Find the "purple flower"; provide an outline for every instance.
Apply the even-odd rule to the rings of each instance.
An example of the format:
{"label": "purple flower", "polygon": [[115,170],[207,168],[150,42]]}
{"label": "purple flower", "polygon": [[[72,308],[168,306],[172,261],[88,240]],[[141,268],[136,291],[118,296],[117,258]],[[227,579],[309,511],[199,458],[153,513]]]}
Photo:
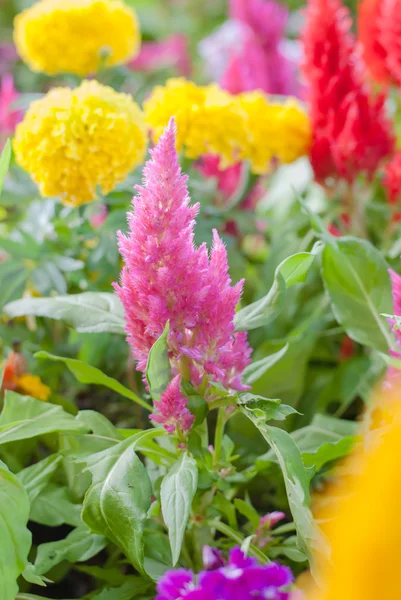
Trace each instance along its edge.
{"label": "purple flower", "polygon": [[207,571],[202,571],[197,578],[189,571],[180,570],[166,572],[158,583],[157,589],[158,593],[156,600],[273,600],[289,600],[289,587],[293,581],[293,577],[289,568],[275,563],[270,563],[266,565],[259,565],[255,559],[248,557],[238,548],[234,548],[230,553],[227,565]]}

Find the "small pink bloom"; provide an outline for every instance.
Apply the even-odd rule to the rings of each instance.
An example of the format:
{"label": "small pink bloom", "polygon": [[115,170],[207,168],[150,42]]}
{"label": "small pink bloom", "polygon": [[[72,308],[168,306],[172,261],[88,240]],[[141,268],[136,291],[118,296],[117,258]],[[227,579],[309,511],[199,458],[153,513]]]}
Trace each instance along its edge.
{"label": "small pink bloom", "polygon": [[96,229],[101,227],[103,225],[107,218],[108,214],[108,210],[106,204],[102,204],[97,212],[96,212],[90,216],[89,221],[92,227]]}
{"label": "small pink bloom", "polygon": [[21,111],[16,110],[12,107],[12,103],[18,99],[19,95],[14,86],[14,83],[12,75],[8,73],[1,78],[0,89],[0,147],[2,147],[7,137],[13,134],[15,127],[22,117]]}
{"label": "small pink bloom", "polygon": [[286,514],[280,511],[273,511],[275,512],[268,513],[260,519],[260,526],[266,528],[270,529],[275,526],[278,522],[286,518]]}
{"label": "small pink bloom", "polygon": [[0,77],[8,73],[12,70],[13,66],[18,60],[18,56],[15,48],[13,44],[5,42],[7,43],[0,43]]}
{"label": "small pink bloom", "polygon": [[180,390],[180,384],[181,376],[177,375],[170,383],[162,395],[159,401],[154,402],[155,412],[149,418],[157,423],[162,424],[165,430],[169,433],[173,433],[177,428],[186,434],[189,431],[195,418],[188,409],[187,404],[187,399],[182,394]]}
{"label": "small pink bloom", "polygon": [[188,40],[186,36],[182,34],[174,34],[161,41],[153,42],[143,42],[140,53],[129,65],[132,69],[146,72],[168,67],[174,67],[180,75],[188,77],[191,73],[192,68],[191,59],[188,46]]}

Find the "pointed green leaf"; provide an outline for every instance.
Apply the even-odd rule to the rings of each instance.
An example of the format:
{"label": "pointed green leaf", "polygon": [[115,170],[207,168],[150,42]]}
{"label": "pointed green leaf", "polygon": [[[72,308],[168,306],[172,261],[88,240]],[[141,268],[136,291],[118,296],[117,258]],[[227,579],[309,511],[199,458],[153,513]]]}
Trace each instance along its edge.
{"label": "pointed green leaf", "polygon": [[35,354],[36,358],[46,359],[64,363],[80,383],[89,384],[95,384],[102,385],[133,401],[150,411],[152,410],[151,406],[115,379],[106,375],[99,369],[79,360],[52,355],[44,351],[40,351]]}
{"label": "pointed green leaf", "polygon": [[4,463],[0,463],[0,583],[0,599],[5,600],[14,600],[18,590],[17,579],[24,570],[27,564],[28,555],[31,545],[31,534],[27,528],[27,524],[29,516],[29,501],[28,496],[23,486],[15,475],[10,472]]}
{"label": "pointed green leaf", "polygon": [[330,298],[334,315],[350,337],[361,344],[365,345],[385,353],[394,346],[394,340],[388,324],[381,316],[382,313],[392,313],[392,300],[391,283],[386,262],[381,253],[368,241],[350,237],[337,239],[333,244],[326,244],[322,256],[322,274],[326,290]]}
{"label": "pointed green leaf", "polygon": [[304,552],[310,557],[315,550],[321,550],[321,537],[318,529],[313,519],[310,507],[309,478],[302,459],[301,454],[295,442],[287,432],[276,427],[268,426],[265,415],[260,409],[254,409],[242,408],[243,412],[256,426],[274,452],[281,469],[283,476],[290,508],[297,531],[299,549]]}
{"label": "pointed green leaf", "polygon": [[146,370],[146,378],[149,385],[150,392],[152,399],[159,400],[161,395],[168,385],[171,379],[171,368],[168,353],[167,342],[169,331],[169,323],[168,321],[163,332],[163,333],[153,345],[149,353]]}
{"label": "pointed green leaf", "polygon": [[4,407],[0,417],[0,444],[26,439],[49,433],[59,432],[84,433],[87,431],[87,427],[70,414],[65,412],[60,406],[42,402],[27,396],[23,396],[11,391],[7,391],[5,395]]}
{"label": "pointed green leaf", "polygon": [[35,565],[36,572],[41,575],[46,573],[52,568],[64,560],[71,562],[69,563],[85,562],[100,552],[106,545],[106,539],[101,535],[91,533],[86,525],[81,525],[68,534],[67,537],[61,540],[42,544],[38,547]]}
{"label": "pointed green leaf", "polygon": [[193,498],[196,492],[198,479],[198,469],[196,461],[187,454],[185,452],[172,467],[164,478],[161,485],[161,505],[163,517],[169,532],[169,537],[172,554],[173,566],[177,563],[180,555],[183,538],[189,517]]}
{"label": "pointed green leaf", "polygon": [[93,478],[92,483],[85,496],[82,517],[83,521],[88,525],[93,532],[104,535],[123,550],[128,558],[139,571],[143,571],[144,551],[143,537],[144,527],[151,501],[152,487],[147,471],[135,452],[142,442],[148,438],[164,434],[161,430],[142,431],[110,448],[83,459]]}
{"label": "pointed green leaf", "polygon": [[276,268],[273,284],[267,295],[261,299],[247,306],[239,311],[235,316],[234,322],[237,331],[244,331],[267,325],[273,321],[280,313],[284,306],[287,288],[291,287],[295,284],[305,281],[310,268],[314,261],[315,256],[311,253],[305,252],[301,252],[287,258]]}
{"label": "pointed green leaf", "polygon": [[58,468],[62,459],[61,455],[54,454],[26,468],[19,472],[17,476],[28,494],[31,504],[48,484],[51,478]]}
{"label": "pointed green leaf", "polygon": [[28,315],[41,316],[63,321],[79,332],[90,333],[110,332],[125,335],[125,324],[123,308],[116,294],[100,292],[87,292],[80,294],[59,296],[48,298],[28,298],[15,301],[8,304],[4,307],[4,311],[12,318]]}

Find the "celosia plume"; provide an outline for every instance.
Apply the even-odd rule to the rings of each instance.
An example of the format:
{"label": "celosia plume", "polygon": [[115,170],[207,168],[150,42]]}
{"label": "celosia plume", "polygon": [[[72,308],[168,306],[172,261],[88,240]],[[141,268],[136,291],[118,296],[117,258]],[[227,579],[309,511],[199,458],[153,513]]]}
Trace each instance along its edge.
{"label": "celosia plume", "polygon": [[[133,211],[128,215],[130,231],[128,237],[119,233],[119,248],[125,262],[121,277],[121,284],[116,288],[125,310],[127,337],[140,371],[145,372],[148,355],[153,344],[160,336],[169,320],[168,345],[173,374],[189,374],[193,385],[199,385],[206,375],[232,389],[246,389],[241,383],[241,374],[251,359],[245,333],[234,333],[233,319],[243,284],[242,280],[231,288],[225,248],[216,231],[210,259],[205,244],[197,248],[194,244],[194,226],[199,204],[191,205],[186,185],[187,177],[181,173],[175,146],[175,124],[171,120],[144,169],[144,187],[136,186],[139,193],[133,200]],[[189,420],[184,410],[183,399],[179,392],[179,381],[175,378],[158,403],[155,419],[169,427],[174,410],[178,407],[186,424]]]}
{"label": "celosia plume", "polygon": [[387,191],[389,200],[393,204],[394,204],[401,199],[401,151],[398,151],[393,157],[390,162],[386,165],[385,170],[385,175],[383,183]]}
{"label": "celosia plume", "polygon": [[382,39],[383,4],[383,0],[362,0],[359,5],[358,10],[358,37],[362,44],[363,50],[363,57],[371,77],[377,81],[386,84],[391,83],[392,77],[387,64],[388,53]]}
{"label": "celosia plume", "polygon": [[309,0],[308,4],[306,24],[303,34],[304,56],[304,73],[309,87],[308,91],[313,131],[313,143],[311,153],[311,159],[317,177],[322,180],[331,175],[337,175],[352,182],[358,174],[363,172],[370,176],[374,174],[382,160],[393,151],[394,142],[390,124],[386,117],[383,94],[375,97],[365,83],[363,64],[360,59],[359,49],[350,31],[351,21],[348,10],[337,0]]}

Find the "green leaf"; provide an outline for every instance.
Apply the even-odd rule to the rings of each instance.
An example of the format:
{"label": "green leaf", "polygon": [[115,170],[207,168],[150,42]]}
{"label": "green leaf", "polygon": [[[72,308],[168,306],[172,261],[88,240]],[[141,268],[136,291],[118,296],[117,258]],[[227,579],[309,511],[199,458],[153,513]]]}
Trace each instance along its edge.
{"label": "green leaf", "polygon": [[386,262],[381,253],[368,241],[350,237],[337,239],[333,244],[326,244],[322,254],[322,274],[326,290],[330,298],[334,315],[350,337],[361,344],[385,353],[394,346],[394,340],[389,326],[381,316],[382,313],[392,313],[392,300],[391,283]]}
{"label": "green leaf", "polygon": [[302,252],[291,256],[280,263],[275,272],[273,284],[267,295],[261,299],[247,306],[239,311],[235,316],[234,320],[236,331],[244,331],[267,325],[273,321],[280,313],[284,306],[287,288],[291,287],[295,284],[305,281],[310,268],[314,261],[315,256],[311,253],[306,252]]}
{"label": "green leaf", "polygon": [[239,498],[234,498],[234,505],[238,512],[247,518],[250,523],[255,530],[258,526],[260,521],[260,516],[256,510],[250,504]]}
{"label": "green leaf", "polygon": [[161,505],[163,517],[168,529],[170,544],[172,553],[173,567],[177,562],[180,555],[183,538],[189,517],[193,498],[196,492],[198,480],[198,469],[196,461],[184,452],[179,459],[171,468],[167,474],[163,479],[161,486]]}
{"label": "green leaf", "polygon": [[108,376],[99,369],[79,360],[52,355],[44,351],[40,351],[35,354],[36,358],[46,359],[64,363],[80,383],[87,384],[95,384],[102,385],[135,402],[149,411],[151,411],[152,407],[133,392],[115,379]]}
{"label": "green leaf", "polygon": [[101,535],[91,533],[86,525],[81,525],[68,534],[66,538],[58,541],[41,544],[38,548],[35,564],[35,569],[38,574],[45,574],[52,568],[64,560],[71,562],[69,563],[85,562],[100,552],[106,545],[106,539]]}
{"label": "green leaf", "polygon": [[66,524],[76,527],[81,524],[81,504],[77,504],[72,501],[68,488],[64,486],[60,486],[50,483],[36,498],[31,504],[30,515],[30,520],[40,524],[52,527],[57,527]]}
{"label": "green leaf", "polygon": [[63,457],[57,454],[53,454],[37,463],[26,468],[19,472],[17,476],[28,494],[31,504],[48,484],[53,475],[57,470]]}
{"label": "green leaf", "polygon": [[260,360],[253,362],[244,369],[243,376],[243,380],[245,384],[250,385],[256,381],[261,377],[274,365],[284,356],[287,351],[289,347],[288,343],[283,346],[283,348],[276,352],[267,356]]}
{"label": "green leaf", "polygon": [[6,305],[3,310],[12,318],[28,315],[41,316],[64,321],[79,332],[90,333],[110,332],[125,335],[125,325],[123,308],[116,294],[100,292],[86,292],[81,294],[60,296],[48,298],[29,298],[17,300]]}
{"label": "green leaf", "polygon": [[70,414],[65,412],[60,406],[42,402],[27,396],[23,396],[11,391],[7,391],[5,395],[4,407],[0,417],[0,445],[6,443],[19,440],[28,439],[41,435],[57,432],[86,433],[87,427]]}
{"label": "green leaf", "polygon": [[85,495],[82,518],[92,531],[106,536],[124,551],[130,561],[139,571],[143,572],[144,550],[143,538],[144,526],[151,503],[152,486],[145,467],[134,451],[142,442],[148,438],[163,434],[163,430],[150,430],[140,432],[108,449],[83,459],[93,478],[92,484]]}
{"label": "green leaf", "polygon": [[169,322],[167,322],[163,333],[153,345],[149,353],[146,370],[146,378],[149,385],[150,393],[153,400],[159,400],[162,394],[168,385],[171,379],[171,368],[168,355],[167,340],[169,332]]}
{"label": "green leaf", "polygon": [[288,415],[296,413],[298,412],[292,407],[281,403],[280,399],[268,399],[261,396],[246,392],[238,394],[238,406],[242,407],[246,407],[247,410],[254,410],[263,412],[265,420],[284,420]]}
{"label": "green leaf", "polygon": [[290,508],[297,531],[299,549],[307,554],[310,559],[314,550],[321,550],[322,541],[317,527],[314,522],[310,508],[309,478],[303,462],[300,451],[292,437],[284,430],[267,425],[264,413],[258,409],[250,410],[243,407],[244,414],[251,420],[274,451],[282,472]]}
{"label": "green leaf", "polygon": [[4,463],[0,463],[0,583],[0,599],[5,600],[14,600],[18,590],[17,579],[24,570],[28,561],[28,555],[31,545],[31,535],[26,526],[29,518],[29,498],[23,486],[16,476],[10,472]]}
{"label": "green leaf", "polygon": [[8,138],[0,155],[0,195],[2,190],[4,182],[5,177],[8,171],[11,159],[12,151],[12,147],[11,140]]}

